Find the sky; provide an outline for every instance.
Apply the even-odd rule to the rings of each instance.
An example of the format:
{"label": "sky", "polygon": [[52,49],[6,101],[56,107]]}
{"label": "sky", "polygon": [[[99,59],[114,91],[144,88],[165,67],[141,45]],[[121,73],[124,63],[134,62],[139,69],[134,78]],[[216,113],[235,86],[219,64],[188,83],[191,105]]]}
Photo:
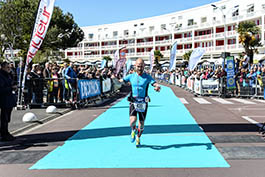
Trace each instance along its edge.
{"label": "sky", "polygon": [[81,27],[96,25],[108,24],[118,22],[133,20],[150,17],[162,15],[196,7],[204,5],[214,3],[220,0],[132,0],[128,1],[124,0],[56,0],[55,5],[60,7],[64,13],[69,12],[73,15],[75,22]]}

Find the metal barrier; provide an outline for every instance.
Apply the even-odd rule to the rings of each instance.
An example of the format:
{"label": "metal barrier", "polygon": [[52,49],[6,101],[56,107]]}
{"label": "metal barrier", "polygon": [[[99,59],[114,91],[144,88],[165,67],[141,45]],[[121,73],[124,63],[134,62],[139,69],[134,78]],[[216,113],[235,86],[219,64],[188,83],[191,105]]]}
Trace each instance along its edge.
{"label": "metal barrier", "polygon": [[26,80],[23,96],[23,105],[27,105],[30,107],[41,107],[51,105],[55,105],[61,107],[71,107],[73,106],[78,107],[82,107],[98,100],[109,96],[117,92],[122,86],[122,85],[116,78],[112,79],[111,78],[101,79],[75,79],[53,78],[30,78]]}
{"label": "metal barrier", "polygon": [[167,83],[173,84],[186,89],[187,90],[197,95],[208,96],[214,95],[212,96],[228,97],[241,96],[239,97],[253,98],[264,99],[265,97],[264,89],[265,83],[265,77],[256,77],[254,81],[250,82],[250,80],[246,79],[245,79],[241,82],[240,83],[238,79],[236,82],[236,88],[234,89],[227,89],[227,84],[226,77],[205,79],[198,79],[193,76],[190,76],[187,78],[179,73],[173,73],[168,77],[164,77],[160,75],[156,74],[155,77],[157,79],[161,82],[164,81]]}

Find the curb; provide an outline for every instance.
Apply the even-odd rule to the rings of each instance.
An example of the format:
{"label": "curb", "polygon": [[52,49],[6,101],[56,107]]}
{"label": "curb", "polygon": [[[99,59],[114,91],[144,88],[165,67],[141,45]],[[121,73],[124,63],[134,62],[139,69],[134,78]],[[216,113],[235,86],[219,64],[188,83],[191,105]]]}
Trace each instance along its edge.
{"label": "curb", "polygon": [[[49,121],[65,114],[73,110],[69,108],[70,109],[67,109],[61,112],[57,112],[57,113],[44,118],[38,121],[41,121],[39,122],[45,123]],[[23,132],[28,129],[30,129],[37,126],[37,125],[41,125],[38,123],[31,123],[23,127],[18,129],[11,132],[11,134],[16,135],[17,135]]]}

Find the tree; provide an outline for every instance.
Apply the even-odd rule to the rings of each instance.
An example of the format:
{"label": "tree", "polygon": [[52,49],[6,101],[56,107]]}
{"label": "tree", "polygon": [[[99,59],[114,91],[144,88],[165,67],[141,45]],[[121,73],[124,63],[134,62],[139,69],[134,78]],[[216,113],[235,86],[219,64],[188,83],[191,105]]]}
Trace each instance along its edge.
{"label": "tree", "polygon": [[155,61],[155,67],[158,71],[159,70],[161,69],[161,65],[159,64],[160,58],[163,58],[163,54],[159,51],[161,50],[156,50],[154,51]]}
{"label": "tree", "polygon": [[254,52],[257,52],[257,47],[261,47],[262,46],[260,37],[261,31],[260,29],[254,22],[250,21],[246,21],[239,23],[239,24],[236,30],[239,34],[239,41],[243,46],[246,53],[250,58],[250,62],[252,65],[253,61],[253,58]]}
{"label": "tree", "polygon": [[187,61],[189,61],[189,59],[192,53],[192,51],[190,51],[186,52],[183,56],[183,59]]}
{"label": "tree", "polygon": [[[30,43],[32,31],[33,31],[35,21],[35,17],[38,9],[38,1],[34,0],[12,0],[14,1],[2,2],[0,6],[0,28],[1,34],[5,35],[7,40],[11,45],[15,49],[21,49],[27,51]],[[84,33],[83,32],[74,21],[72,14],[69,13],[63,14],[62,10],[58,7],[55,6],[50,25],[43,43],[40,50],[59,49],[64,49],[68,47],[72,47],[76,46],[78,42],[82,41],[84,37]],[[2,45],[0,41],[0,47],[1,51],[5,50],[6,46]]]}

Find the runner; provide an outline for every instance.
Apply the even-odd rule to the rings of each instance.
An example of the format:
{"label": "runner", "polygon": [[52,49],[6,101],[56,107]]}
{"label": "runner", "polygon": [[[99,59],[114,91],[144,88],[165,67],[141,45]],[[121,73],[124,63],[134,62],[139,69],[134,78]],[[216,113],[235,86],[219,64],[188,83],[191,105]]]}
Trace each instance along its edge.
{"label": "runner", "polygon": [[[123,79],[120,81],[129,82],[130,82],[132,88],[132,92],[128,99],[130,102],[130,125],[132,129],[131,134],[131,140],[132,144],[136,138],[136,147],[140,147],[140,138],[143,132],[144,128],[144,122],[146,117],[147,111],[148,103],[150,100],[148,96],[147,97],[148,92],[148,88],[149,84],[150,84],[155,87],[155,91],[159,92],[160,90],[160,85],[148,74],[144,72],[144,63],[143,59],[140,58],[136,60],[135,67],[136,72],[133,73],[128,75]],[[136,128],[137,114],[138,112],[139,120],[138,125],[138,129]]]}

